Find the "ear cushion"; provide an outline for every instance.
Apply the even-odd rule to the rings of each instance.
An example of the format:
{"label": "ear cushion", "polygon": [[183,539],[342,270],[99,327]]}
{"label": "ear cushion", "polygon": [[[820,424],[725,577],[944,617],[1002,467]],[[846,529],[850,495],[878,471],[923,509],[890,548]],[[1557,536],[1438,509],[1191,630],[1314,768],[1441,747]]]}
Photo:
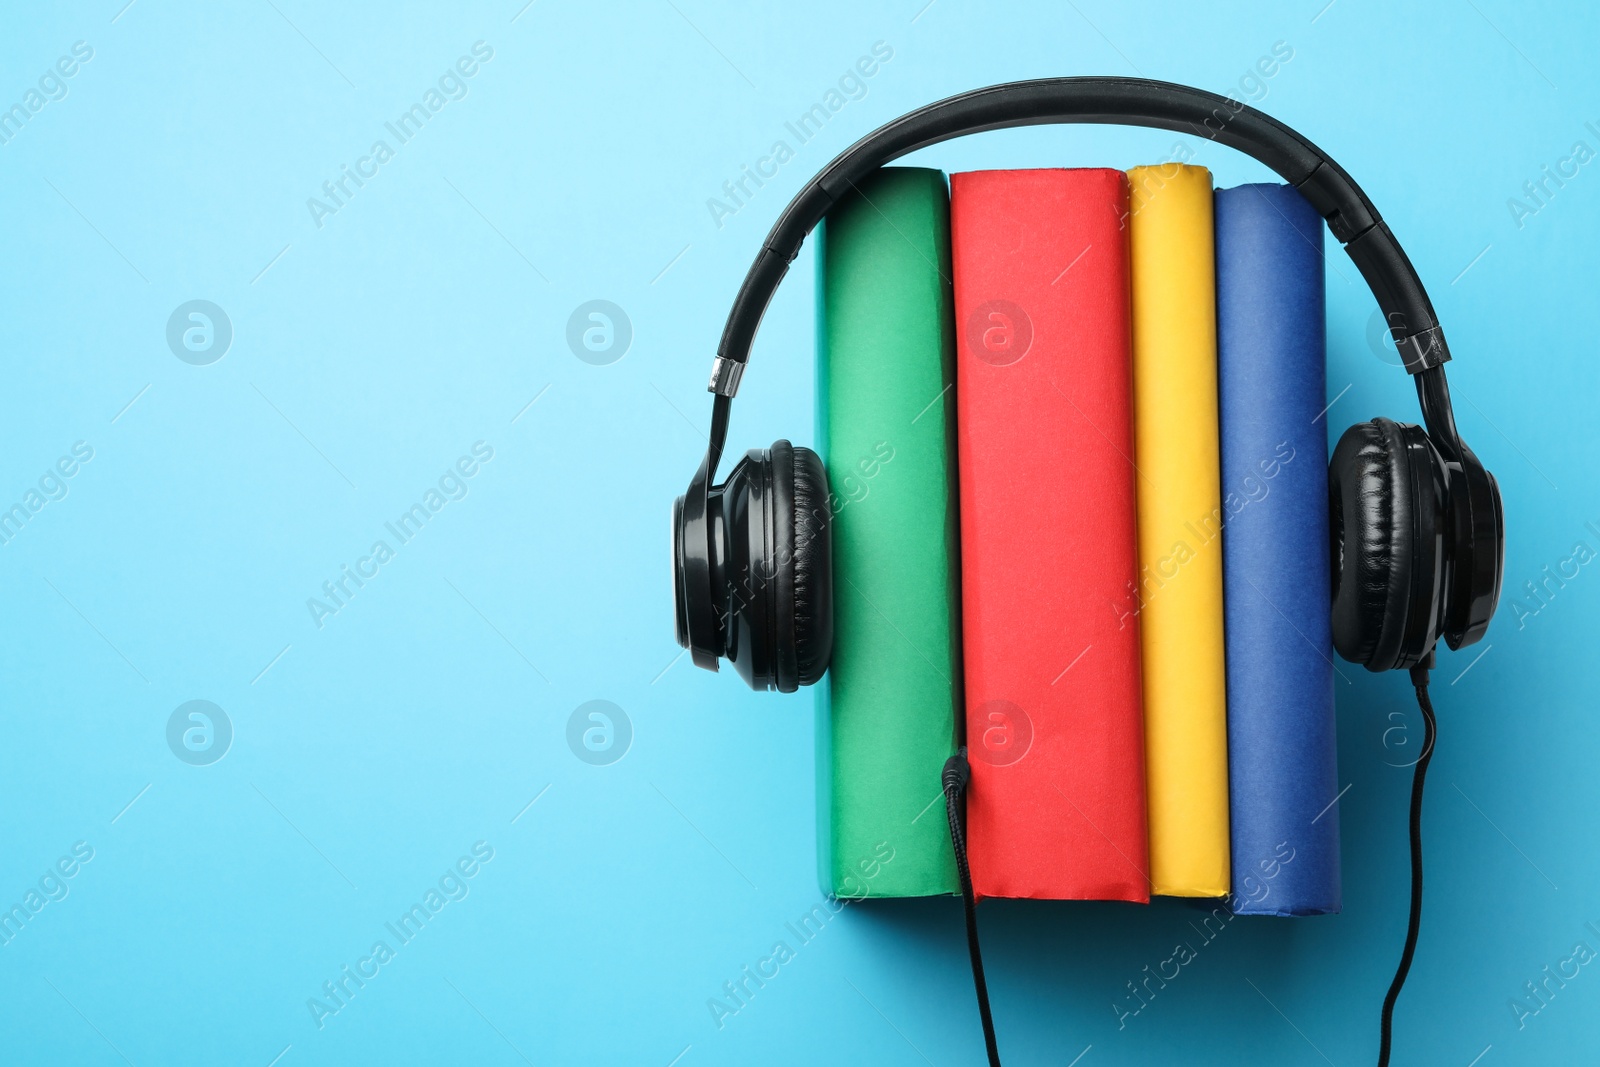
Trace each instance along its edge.
{"label": "ear cushion", "polygon": [[819,680],[828,666],[833,641],[831,524],[829,520],[829,488],[824,464],[816,453],[804,447],[794,447],[793,451],[793,561],[796,666],[799,684],[810,685]]}
{"label": "ear cushion", "polygon": [[1376,671],[1390,669],[1398,659],[1406,626],[1411,592],[1414,530],[1412,476],[1399,426],[1386,418],[1351,426],[1337,444],[1329,465],[1329,487],[1332,518],[1332,631],[1335,647],[1342,657]]}

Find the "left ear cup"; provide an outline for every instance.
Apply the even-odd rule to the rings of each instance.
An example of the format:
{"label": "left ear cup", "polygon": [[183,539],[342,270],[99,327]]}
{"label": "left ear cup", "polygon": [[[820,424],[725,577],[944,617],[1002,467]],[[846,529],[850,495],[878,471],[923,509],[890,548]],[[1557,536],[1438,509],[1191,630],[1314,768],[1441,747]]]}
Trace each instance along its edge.
{"label": "left ear cup", "polygon": [[793,452],[794,555],[794,590],[796,673],[799,685],[810,685],[821,679],[830,661],[833,638],[830,493],[824,464],[816,452],[797,446]]}
{"label": "left ear cup", "polygon": [[756,571],[767,580],[771,646],[764,658],[772,667],[766,686],[786,693],[819,680],[826,668],[832,644],[831,527],[827,520],[828,492],[825,469],[819,457],[809,449],[793,447],[787,440],[778,440],[768,453],[771,491],[767,498],[772,554]]}
{"label": "left ear cup", "polygon": [[1436,642],[1442,610],[1442,467],[1422,428],[1380,418],[1350,427],[1337,444],[1329,464],[1329,488],[1332,519],[1332,631],[1335,648],[1343,658],[1376,671],[1414,666]]}
{"label": "left ear cup", "polygon": [[679,643],[695,651],[697,664],[714,667],[719,657],[728,659],[753,689],[789,692],[818,680],[827,668],[832,646],[831,527],[828,510],[829,491],[825,469],[816,453],[781,440],[768,449],[752,449],[733,467],[724,483],[706,492],[705,521],[697,526],[686,519],[686,497],[680,497],[674,511],[675,594],[678,600],[677,629]]}

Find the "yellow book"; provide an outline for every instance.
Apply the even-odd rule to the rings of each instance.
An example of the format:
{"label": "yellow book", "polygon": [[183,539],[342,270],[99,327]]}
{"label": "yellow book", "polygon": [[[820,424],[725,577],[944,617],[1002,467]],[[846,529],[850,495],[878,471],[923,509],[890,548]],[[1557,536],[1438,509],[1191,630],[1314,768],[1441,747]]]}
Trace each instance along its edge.
{"label": "yellow book", "polygon": [[1142,649],[1152,892],[1163,895],[1201,897],[1226,895],[1230,887],[1226,713],[1212,184],[1207,169],[1171,163],[1130,169],[1130,226],[1139,570],[1138,604]]}

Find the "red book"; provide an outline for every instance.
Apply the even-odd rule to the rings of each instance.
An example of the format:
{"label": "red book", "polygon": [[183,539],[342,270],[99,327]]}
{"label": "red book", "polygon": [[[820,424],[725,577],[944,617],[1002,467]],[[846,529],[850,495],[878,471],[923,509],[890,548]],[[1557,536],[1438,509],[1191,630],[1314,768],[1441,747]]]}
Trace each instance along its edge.
{"label": "red book", "polygon": [[952,177],[952,240],[958,351],[957,383],[963,634],[967,737],[973,775],[968,800],[970,862],[979,896],[1149,901],[1149,880],[1137,601],[1136,472],[1133,463],[1128,189],[1123,172],[1109,168],[958,173]]}

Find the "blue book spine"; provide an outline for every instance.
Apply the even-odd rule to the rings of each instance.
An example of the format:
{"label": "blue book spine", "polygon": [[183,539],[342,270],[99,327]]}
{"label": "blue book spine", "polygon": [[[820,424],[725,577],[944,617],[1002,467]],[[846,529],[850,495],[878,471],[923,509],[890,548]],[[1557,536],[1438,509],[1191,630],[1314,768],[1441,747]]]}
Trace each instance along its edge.
{"label": "blue book spine", "polygon": [[1233,905],[1237,914],[1306,915],[1338,913],[1341,905],[1337,766],[1330,605],[1329,506],[1327,482],[1326,359],[1323,220],[1293,187],[1253,183],[1215,193],[1215,228],[1226,658]]}

